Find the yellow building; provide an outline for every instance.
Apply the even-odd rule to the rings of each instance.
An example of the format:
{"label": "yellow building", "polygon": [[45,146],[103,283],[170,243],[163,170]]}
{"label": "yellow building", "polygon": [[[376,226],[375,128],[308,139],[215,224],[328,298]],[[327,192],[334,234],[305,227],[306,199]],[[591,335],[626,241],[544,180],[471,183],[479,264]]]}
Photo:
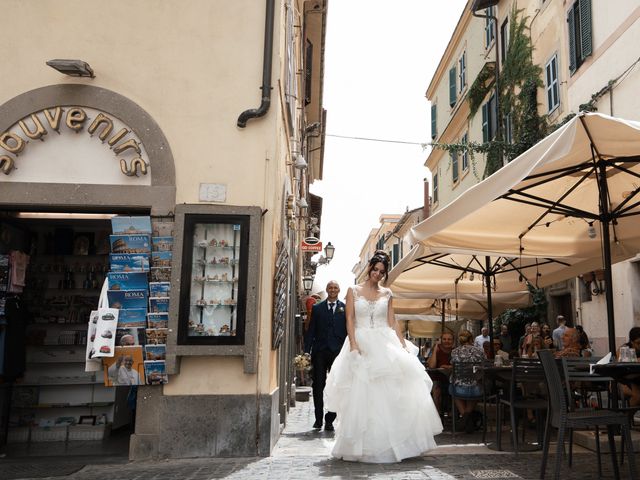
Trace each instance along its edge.
{"label": "yellow building", "polygon": [[[322,177],[325,118],[322,102],[327,0],[151,1],[8,0],[3,6],[11,14],[0,35],[5,46],[5,70],[0,95],[0,254],[23,250],[38,268],[27,276],[24,301],[38,289],[62,286],[52,275],[64,272],[68,298],[72,298],[97,263],[99,274],[109,268],[108,251],[101,248],[98,240],[110,227],[111,215],[150,215],[155,235],[173,237],[171,269],[150,279],[171,281],[166,363],[168,384],[138,387],[135,426],[121,415],[126,409],[127,387],[97,387],[101,379],[92,377],[90,400],[76,400],[90,390],[57,384],[55,400],[42,400],[49,386],[27,367],[40,391],[40,402],[66,407],[32,410],[14,404],[12,428],[32,430],[62,417],[104,418],[115,427],[129,423],[132,434],[129,449],[131,459],[269,455],[277,440],[291,399],[293,329],[302,273],[301,239],[307,236],[310,216],[320,217],[320,201],[309,196],[308,184]],[[46,342],[63,331],[86,331],[87,318],[80,315],[75,325],[43,327]],[[58,352],[59,340],[55,346],[27,345],[27,363],[43,348]],[[68,378],[75,374],[52,368],[47,377]],[[17,421],[19,407],[30,411],[30,420]]]}

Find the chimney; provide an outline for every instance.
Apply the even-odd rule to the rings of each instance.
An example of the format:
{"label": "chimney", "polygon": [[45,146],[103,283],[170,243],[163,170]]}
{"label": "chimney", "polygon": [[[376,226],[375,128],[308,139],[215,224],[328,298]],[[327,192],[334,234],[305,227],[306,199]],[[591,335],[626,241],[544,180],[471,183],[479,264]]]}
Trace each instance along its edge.
{"label": "chimney", "polygon": [[429,194],[429,183],[426,177],[423,179],[424,185],[424,193],[423,216],[423,220],[429,217],[430,214],[431,198]]}

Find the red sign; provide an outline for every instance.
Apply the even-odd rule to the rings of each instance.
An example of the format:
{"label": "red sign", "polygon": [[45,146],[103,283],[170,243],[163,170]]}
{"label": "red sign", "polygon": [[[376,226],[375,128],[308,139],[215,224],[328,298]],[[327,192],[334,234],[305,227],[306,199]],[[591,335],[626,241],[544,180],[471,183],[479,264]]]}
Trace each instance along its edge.
{"label": "red sign", "polygon": [[301,243],[301,250],[305,251],[322,252],[322,242],[318,238],[314,237],[306,237]]}

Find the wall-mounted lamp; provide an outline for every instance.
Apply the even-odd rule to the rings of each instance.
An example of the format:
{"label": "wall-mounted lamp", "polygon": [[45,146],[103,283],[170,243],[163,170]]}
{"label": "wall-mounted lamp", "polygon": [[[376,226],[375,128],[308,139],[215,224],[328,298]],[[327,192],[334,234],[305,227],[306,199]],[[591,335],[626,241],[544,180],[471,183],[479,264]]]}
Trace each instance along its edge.
{"label": "wall-mounted lamp", "polygon": [[335,251],[335,247],[330,243],[332,242],[328,242],[324,249],[325,255],[328,264],[332,259],[333,258]]}
{"label": "wall-mounted lamp", "polygon": [[94,78],[94,74],[93,70],[88,63],[81,60],[73,59],[54,59],[46,62],[47,65],[66,75],[78,77],[85,77]]}
{"label": "wall-mounted lamp", "polygon": [[310,275],[305,275],[302,279],[303,287],[306,293],[309,294],[313,287],[314,277]]}
{"label": "wall-mounted lamp", "polygon": [[296,154],[296,159],[294,163],[294,167],[297,169],[302,170],[307,169],[308,165],[305,159],[302,154]]}
{"label": "wall-mounted lamp", "polygon": [[298,204],[299,208],[302,209],[307,209],[309,205],[308,204],[308,203],[304,197],[303,197],[299,199]]}
{"label": "wall-mounted lamp", "polygon": [[603,269],[583,274],[582,277],[586,287],[590,292],[594,296],[598,296],[606,291],[606,285],[604,271]]}

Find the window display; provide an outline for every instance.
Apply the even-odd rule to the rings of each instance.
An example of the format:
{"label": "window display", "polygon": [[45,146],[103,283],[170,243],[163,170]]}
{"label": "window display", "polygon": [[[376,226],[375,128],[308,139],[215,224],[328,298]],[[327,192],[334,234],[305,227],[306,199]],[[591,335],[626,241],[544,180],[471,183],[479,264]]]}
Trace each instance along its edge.
{"label": "window display", "polygon": [[[183,273],[188,275],[181,285],[189,284],[188,300],[181,303],[181,339],[187,343],[208,343],[237,344],[243,342],[244,320],[241,315],[243,309],[242,294],[244,290],[242,286],[246,278],[246,254],[243,250],[248,233],[246,219],[239,217],[228,218],[216,223],[206,223],[192,217],[191,222],[187,222],[185,234],[185,254],[191,253],[191,261],[184,261],[183,265],[192,267],[183,269]],[[184,317],[188,308],[187,324]]]}

